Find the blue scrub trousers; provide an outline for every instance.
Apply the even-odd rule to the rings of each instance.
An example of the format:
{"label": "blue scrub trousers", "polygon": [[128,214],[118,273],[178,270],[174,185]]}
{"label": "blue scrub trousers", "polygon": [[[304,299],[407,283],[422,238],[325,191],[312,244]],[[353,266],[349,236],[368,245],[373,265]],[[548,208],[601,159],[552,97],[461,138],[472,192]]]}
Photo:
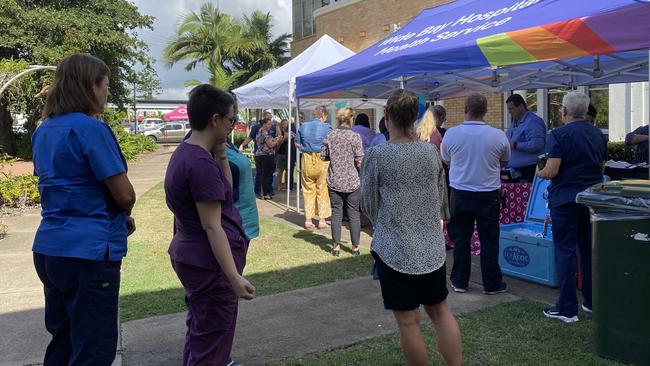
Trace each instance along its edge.
{"label": "blue scrub trousers", "polygon": [[555,207],[551,207],[551,214],[553,233],[553,240],[555,247],[556,267],[559,283],[559,294],[555,308],[562,315],[570,317],[578,315],[578,301],[576,291],[576,263],[579,254],[582,279],[582,290],[585,306],[592,309],[592,303],[591,242],[592,236],[589,210],[586,206],[572,202]]}
{"label": "blue scrub trousers", "polygon": [[61,365],[78,366],[84,365],[93,366],[111,366],[116,354],[118,337],[118,304],[121,261],[96,261],[76,258],[49,256],[34,252],[33,257],[36,271],[44,286],[45,300],[45,325],[52,338],[46,350],[43,366],[57,366]]}

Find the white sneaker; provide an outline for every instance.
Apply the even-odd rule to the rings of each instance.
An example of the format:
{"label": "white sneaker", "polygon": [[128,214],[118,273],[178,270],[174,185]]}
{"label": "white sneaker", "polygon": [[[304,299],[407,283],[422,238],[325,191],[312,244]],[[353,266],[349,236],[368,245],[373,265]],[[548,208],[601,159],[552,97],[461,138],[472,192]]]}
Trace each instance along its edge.
{"label": "white sneaker", "polygon": [[587,307],[583,304],[581,306],[583,311],[587,314],[592,315],[592,309],[591,309]]}
{"label": "white sneaker", "polygon": [[548,318],[555,319],[559,320],[565,323],[571,323],[579,321],[579,319],[577,315],[570,317],[565,316],[560,314],[557,310],[553,309],[547,309],[543,311],[544,315]]}
{"label": "white sneaker", "polygon": [[467,288],[457,287],[452,284],[452,289],[453,287],[454,292],[459,293],[463,293],[467,292]]}

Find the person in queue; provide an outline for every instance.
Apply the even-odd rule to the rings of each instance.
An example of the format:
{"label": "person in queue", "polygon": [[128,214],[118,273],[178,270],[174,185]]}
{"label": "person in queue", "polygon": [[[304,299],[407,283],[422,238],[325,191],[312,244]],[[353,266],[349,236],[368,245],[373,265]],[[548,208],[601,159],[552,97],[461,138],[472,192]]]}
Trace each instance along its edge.
{"label": "person in queue", "polygon": [[510,143],[511,157],[507,167],[515,170],[520,177],[518,180],[524,182],[532,182],[535,175],[536,165],[538,156],[544,153],[546,138],[546,126],[543,120],[539,116],[528,110],[525,100],[520,94],[512,94],[506,101],[508,111],[512,118],[512,126],[506,133]]}
{"label": "person in queue", "polygon": [[543,311],[546,317],[559,320],[566,323],[578,321],[578,302],[575,277],[577,257],[579,254],[582,274],[582,293],[584,298],[582,309],[587,313],[592,313],[591,239],[592,235],[589,208],[575,202],[576,194],[603,180],[603,171],[608,152],[605,137],[600,130],[585,119],[589,104],[589,98],[584,93],[573,91],[565,95],[562,102],[561,113],[564,125],[551,131],[547,144],[547,161],[545,167],[536,174],[541,178],[552,180],[548,192],[548,201],[553,228],[553,240],[555,249],[556,269],[558,274],[559,294],[555,306]]}
{"label": "person in queue", "polygon": [[300,168],[302,188],[304,201],[305,221],[304,225],[305,229],[312,229],[314,226],[312,220],[314,216],[318,216],[318,229],[326,229],[328,226],[325,220],[331,216],[331,209],[327,183],[328,162],[321,160],[321,150],[325,136],[332,130],[332,126],[327,122],[328,114],[325,106],[319,106],[314,111],[315,119],[311,121],[301,124],[296,138],[296,144],[300,149],[302,155]]}
{"label": "person in queue", "polygon": [[256,135],[255,140],[256,147],[255,156],[256,170],[260,171],[260,180],[262,197],[265,201],[272,199],[273,191],[273,178],[276,168],[276,147],[282,143],[284,137],[275,135],[272,131],[276,126],[269,120],[265,119],[260,121],[260,128]]}
{"label": "person in queue", "polygon": [[[248,147],[251,141],[254,143],[253,148],[253,156],[255,156],[258,148],[256,140],[257,135],[261,127],[264,122],[271,122],[273,126],[270,126],[269,133],[271,137],[275,138],[281,134],[279,127],[273,121],[273,115],[270,110],[265,112],[264,113],[263,118],[257,123],[251,126],[249,134],[244,141],[240,144],[239,149],[243,151],[244,148]],[[261,170],[256,168],[255,171],[254,185],[254,189],[256,196],[262,198],[262,183]]]}
{"label": "person in queue", "polygon": [[370,124],[368,115],[364,113],[360,113],[355,117],[354,124],[352,127],[352,130],[360,135],[362,139],[364,152],[370,147],[370,146],[376,134],[375,131],[370,128]]}
{"label": "person in queue", "polygon": [[[242,218],[243,225],[247,238],[251,240],[259,236],[259,217],[255,198],[252,168],[250,160],[232,143],[228,141],[226,147],[226,154],[231,171],[232,177],[233,199],[236,207]],[[235,101],[234,108],[235,115],[239,118],[238,110],[237,97],[235,93],[227,91]],[[192,131],[190,130],[182,140],[185,141],[191,137]],[[210,151],[211,156],[215,157],[214,151]],[[176,227],[174,225],[174,235],[176,231]],[[232,128],[229,133],[232,133]]]}
{"label": "person in queue", "polygon": [[627,134],[625,138],[625,142],[626,146],[636,146],[636,151],[635,158],[633,162],[635,164],[644,163],[649,164],[649,147],[648,143],[649,135],[649,126],[647,123],[645,126],[641,126],[637,128],[633,131]]}
{"label": "person in queue", "polygon": [[461,293],[467,292],[471,273],[471,240],[475,225],[481,242],[481,270],[484,294],[491,295],[498,294],[507,291],[507,285],[502,279],[502,273],[498,262],[500,229],[499,219],[501,202],[500,193],[501,183],[499,170],[507,164],[510,157],[510,144],[504,132],[486,124],[484,118],[488,110],[487,98],[482,94],[474,93],[465,99],[465,123],[447,130],[441,145],[442,159],[450,166],[449,181],[451,187],[450,202],[451,216],[448,226],[449,235],[454,244],[454,261],[450,277],[454,291]]}
{"label": "person in queue", "polygon": [[361,181],[362,209],[373,224],[374,230],[371,248],[375,261],[385,309],[392,311],[398,325],[401,349],[408,365],[428,365],[428,356],[420,327],[420,305],[424,305],[424,309],[433,323],[439,351],[448,365],[462,365],[462,347],[459,327],[447,303],[446,262],[444,238],[439,222],[450,214],[444,208],[447,195],[442,162],[436,148],[431,143],[420,141],[413,133],[413,126],[418,114],[419,103],[416,95],[409,91],[401,89],[392,93],[387,101],[385,116],[390,136],[388,143],[378,145],[369,149],[363,163]]}
{"label": "person in queue", "polygon": [[[289,124],[289,120],[285,118],[281,121],[280,126],[282,140],[277,150],[276,157],[277,155],[277,185],[279,191],[285,191],[287,186],[287,182],[288,180],[290,188],[294,186],[294,179],[293,175],[295,168],[295,164],[297,151],[293,142],[295,139],[295,124]],[[288,141],[291,136],[291,142],[290,160],[288,164],[289,145]]]}
{"label": "person in queue", "polygon": [[321,158],[329,163],[327,181],[332,210],[331,228],[332,232],[333,247],[331,252],[333,256],[340,256],[341,230],[344,208],[345,207],[350,225],[350,231],[352,246],[352,254],[356,256],[360,254],[359,250],[361,226],[360,219],[360,181],[359,172],[364,154],[362,137],[351,129],[354,116],[353,111],[347,107],[337,111],[336,118],[339,126],[325,137],[321,153]]}
{"label": "person in queue", "polygon": [[233,202],[232,176],[226,152],[226,140],[236,119],[234,111],[235,101],[228,93],[205,84],[196,87],[191,91],[188,106],[188,116],[193,132],[190,138],[180,145],[170,159],[165,179],[165,191],[167,205],[173,213],[177,230],[170,244],[169,251],[172,266],[184,288],[186,304],[188,308],[187,328],[182,365],[202,365],[206,364],[225,365],[229,362],[235,330],[238,304],[238,298],[251,299],[255,298],[255,287],[242,276],[249,242],[242,224],[242,219]]}
{"label": "person in queue", "polygon": [[[235,207],[240,214],[242,221],[242,225],[249,241],[258,237],[260,231],[259,222],[259,218],[254,190],[254,186],[252,168],[250,160],[233,144],[227,140],[226,151],[226,155],[231,170],[232,178],[233,199]],[[231,91],[228,91],[235,101],[234,108],[234,113],[238,118],[238,107],[236,94]],[[239,366],[240,364],[231,358],[227,366]],[[185,137],[184,141],[191,137],[192,131],[190,130]],[[211,156],[215,158],[215,153],[210,151]],[[174,235],[176,232],[176,227],[174,226]],[[230,133],[232,133],[232,127]]]}
{"label": "person in queue", "polygon": [[596,126],[597,122],[597,116],[598,112],[594,105],[593,104],[589,104],[588,110],[585,116],[585,120],[589,122],[594,126]]}
{"label": "person in queue", "polygon": [[134,190],[127,176],[127,165],[111,127],[96,118],[103,112],[109,96],[109,67],[101,60],[88,54],[77,54],[65,58],[58,64],[52,86],[48,88],[46,104],[43,111],[43,121],[35,131],[32,140],[34,169],[41,198],[42,218],[33,243],[33,257],[35,269],[44,287],[45,299],[45,325],[52,337],[44,356],[44,365],[87,365],[110,366],[116,355],[118,335],[118,304],[121,260],[127,253],[127,236],[135,231],[135,222],[130,215],[136,199]]}
{"label": "person in queue", "polygon": [[446,111],[444,107],[440,105],[432,105],[427,110],[417,128],[417,133],[421,141],[427,141],[433,144],[439,149],[446,130],[442,127],[446,119]]}
{"label": "person in queue", "polygon": [[380,118],[379,127],[380,133],[376,134],[371,143],[370,147],[372,147],[385,143],[389,140],[389,133],[387,127],[386,129],[385,117]]}

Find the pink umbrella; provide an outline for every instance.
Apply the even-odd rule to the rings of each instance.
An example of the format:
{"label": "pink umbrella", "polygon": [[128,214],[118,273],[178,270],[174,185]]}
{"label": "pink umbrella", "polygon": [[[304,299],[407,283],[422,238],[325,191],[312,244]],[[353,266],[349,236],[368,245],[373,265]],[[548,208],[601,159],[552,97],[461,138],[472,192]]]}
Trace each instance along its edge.
{"label": "pink umbrella", "polygon": [[173,121],[184,120],[188,120],[188,116],[186,106],[180,106],[173,110],[174,111],[169,112],[164,115],[164,121]]}

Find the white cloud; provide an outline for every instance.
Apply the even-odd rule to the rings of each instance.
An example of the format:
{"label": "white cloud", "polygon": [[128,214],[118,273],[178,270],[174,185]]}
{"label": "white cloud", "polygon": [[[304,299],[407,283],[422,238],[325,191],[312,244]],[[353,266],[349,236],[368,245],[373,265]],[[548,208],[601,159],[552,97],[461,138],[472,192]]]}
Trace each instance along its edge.
{"label": "white cloud", "polygon": [[[192,11],[197,11],[203,3],[211,1],[181,0],[132,0],[138,7],[141,14],[155,16],[154,30],[141,30],[136,33],[149,45],[150,55],[157,60],[155,67],[161,80],[163,91],[157,98],[164,99],[185,99],[187,95],[184,85],[185,81],[195,79],[207,81],[208,73],[198,66],[196,70],[189,72],[184,70],[184,64],[177,64],[171,69],[166,66],[162,60],[162,51],[167,43],[173,38],[177,21],[180,15]],[[292,23],[291,0],[221,0],[212,2],[219,5],[223,11],[236,17],[240,17],[244,14],[249,14],[255,10],[271,13],[274,19],[274,33],[278,35],[284,33],[291,33]]]}

